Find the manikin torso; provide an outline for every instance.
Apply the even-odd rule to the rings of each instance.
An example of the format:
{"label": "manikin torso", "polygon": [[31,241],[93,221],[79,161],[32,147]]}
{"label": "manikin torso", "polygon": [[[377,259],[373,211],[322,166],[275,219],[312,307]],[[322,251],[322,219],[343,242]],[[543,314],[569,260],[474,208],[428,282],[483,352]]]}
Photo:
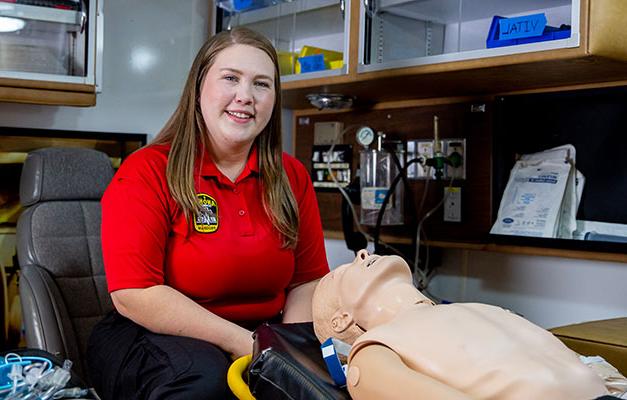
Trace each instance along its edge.
{"label": "manikin torso", "polygon": [[591,370],[579,361],[576,354],[568,349],[550,333],[518,316],[501,308],[478,303],[458,303],[444,305],[416,304],[401,311],[388,323],[373,328],[357,339],[353,346],[349,360],[359,351],[370,344],[381,344],[394,350],[408,367],[457,389],[475,399],[519,399],[523,400],[538,399],[593,399],[606,393],[602,380]]}

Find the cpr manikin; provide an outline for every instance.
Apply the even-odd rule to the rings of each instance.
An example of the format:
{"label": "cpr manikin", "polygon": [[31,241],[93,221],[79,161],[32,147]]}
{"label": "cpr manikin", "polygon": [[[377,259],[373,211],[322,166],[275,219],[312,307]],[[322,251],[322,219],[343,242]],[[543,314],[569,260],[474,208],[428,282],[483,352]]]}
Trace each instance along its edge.
{"label": "cpr manikin", "polygon": [[550,333],[519,316],[498,307],[475,303],[435,305],[414,287],[408,265],[400,257],[370,255],[363,249],[351,264],[342,265],[325,276],[317,286],[313,301],[314,328],[320,341],[333,337],[353,344],[348,360],[347,386],[352,397],[359,400],[424,398],[429,399],[592,399],[607,394],[603,381],[570,350]]}

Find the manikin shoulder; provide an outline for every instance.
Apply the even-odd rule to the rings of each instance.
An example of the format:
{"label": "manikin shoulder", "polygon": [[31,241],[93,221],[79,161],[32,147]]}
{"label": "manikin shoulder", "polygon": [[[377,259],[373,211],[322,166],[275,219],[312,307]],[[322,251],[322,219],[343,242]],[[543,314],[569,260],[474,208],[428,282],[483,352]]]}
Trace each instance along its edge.
{"label": "manikin shoulder", "polygon": [[417,305],[400,312],[392,321],[369,330],[354,343],[349,359],[349,364],[359,352],[371,346],[384,346],[394,351],[408,368],[458,389],[478,399],[489,398],[515,399],[530,398],[557,398],[542,396],[552,394],[567,395],[571,398],[580,398],[578,393],[583,393],[590,398],[603,394],[603,386],[599,378],[580,362],[575,354],[550,333],[519,316],[504,309],[484,304],[468,303],[457,303],[437,306]]}

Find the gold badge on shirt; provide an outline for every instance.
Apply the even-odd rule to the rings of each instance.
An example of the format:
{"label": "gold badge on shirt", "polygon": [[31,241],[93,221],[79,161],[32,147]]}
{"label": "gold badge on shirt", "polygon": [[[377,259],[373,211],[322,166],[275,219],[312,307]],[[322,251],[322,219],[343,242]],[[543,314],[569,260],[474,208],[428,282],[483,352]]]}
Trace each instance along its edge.
{"label": "gold badge on shirt", "polygon": [[201,193],[197,194],[200,204],[203,211],[198,215],[195,215],[194,220],[194,229],[200,233],[212,233],[218,230],[218,208],[217,203],[214,198],[206,194]]}

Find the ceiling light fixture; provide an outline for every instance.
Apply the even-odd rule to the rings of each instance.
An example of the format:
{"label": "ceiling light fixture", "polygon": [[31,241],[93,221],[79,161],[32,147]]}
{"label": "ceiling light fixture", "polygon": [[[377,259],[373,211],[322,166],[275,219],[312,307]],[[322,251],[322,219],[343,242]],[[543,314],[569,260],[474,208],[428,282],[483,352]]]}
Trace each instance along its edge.
{"label": "ceiling light fixture", "polygon": [[21,30],[25,25],[25,21],[21,19],[17,18],[7,17],[0,17],[0,31],[5,33],[9,32],[13,32]]}
{"label": "ceiling light fixture", "polygon": [[320,93],[316,93],[312,94],[308,94],[306,97],[312,105],[320,110],[325,109],[346,109],[352,107],[355,98],[353,96],[340,94]]}

